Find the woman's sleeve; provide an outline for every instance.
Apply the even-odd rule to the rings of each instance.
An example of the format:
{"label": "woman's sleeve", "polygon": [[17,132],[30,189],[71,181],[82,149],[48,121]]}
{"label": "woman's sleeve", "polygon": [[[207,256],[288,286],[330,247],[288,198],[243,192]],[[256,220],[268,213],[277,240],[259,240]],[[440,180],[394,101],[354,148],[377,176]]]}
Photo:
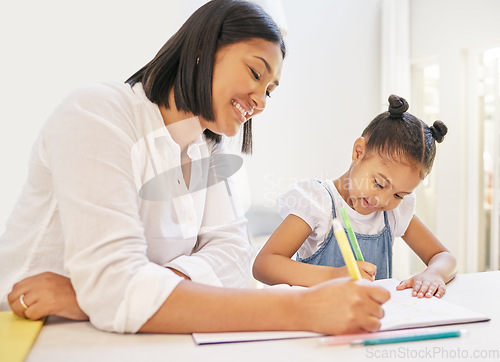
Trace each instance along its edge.
{"label": "woman's sleeve", "polygon": [[[202,223],[199,231],[197,243],[191,255],[182,255],[165,265],[176,269],[188,276],[193,281],[214,286],[244,288],[248,286],[250,274],[251,261],[254,255],[254,251],[249,241],[242,203],[241,190],[233,176],[209,186],[206,190],[206,197],[205,208]],[[224,156],[223,147],[215,146],[212,155]],[[238,157],[233,155],[229,157]]]}
{"label": "woman's sleeve", "polygon": [[[120,121],[106,119],[101,115],[88,110],[96,108],[95,103],[108,96],[107,90],[92,89],[72,95],[58,108],[49,120],[44,130],[45,161],[51,172],[60,221],[62,226],[65,243],[65,268],[70,276],[80,306],[97,328],[108,331],[121,332],[136,332],[159,308],[182,279],[171,271],[149,261],[146,255],[146,241],[138,210],[138,195],[133,176],[130,153],[132,141],[125,130],[127,126],[119,127]],[[108,113],[121,117],[119,110]],[[104,104],[103,108],[115,106]]]}

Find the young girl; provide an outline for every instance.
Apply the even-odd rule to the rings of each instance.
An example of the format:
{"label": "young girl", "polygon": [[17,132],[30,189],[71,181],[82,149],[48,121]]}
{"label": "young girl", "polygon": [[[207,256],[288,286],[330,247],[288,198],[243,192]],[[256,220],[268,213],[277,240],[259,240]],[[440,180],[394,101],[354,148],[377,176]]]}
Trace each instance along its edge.
{"label": "young girl", "polygon": [[[347,172],[335,180],[298,182],[293,189],[279,198],[280,213],[285,219],[272,235],[255,260],[253,271],[255,278],[267,284],[287,283],[293,285],[311,286],[329,279],[349,275],[332,230],[332,220],[336,217],[340,219],[339,210],[345,208],[350,219],[365,260],[357,262],[363,278],[372,279],[392,278],[392,245],[395,237],[401,237],[427,266],[426,270],[399,284],[398,289],[413,288],[413,296],[424,297],[441,297],[445,292],[445,284],[456,275],[456,260],[415,214],[415,196],[413,192],[423,178],[430,172],[436,153],[436,142],[441,143],[448,129],[443,122],[437,121],[430,127],[416,117],[407,112],[408,102],[402,98],[391,94],[389,98],[389,110],[377,116],[353,144],[352,163]],[[298,251],[297,261],[290,259]]]}

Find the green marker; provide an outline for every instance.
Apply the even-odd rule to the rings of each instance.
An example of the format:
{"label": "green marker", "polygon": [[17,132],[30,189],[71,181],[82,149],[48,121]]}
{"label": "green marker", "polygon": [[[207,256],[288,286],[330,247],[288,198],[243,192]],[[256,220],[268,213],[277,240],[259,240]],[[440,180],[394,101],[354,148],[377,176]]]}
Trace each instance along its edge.
{"label": "green marker", "polygon": [[406,342],[410,342],[427,340],[459,337],[464,333],[459,330],[455,331],[450,331],[430,333],[425,333],[406,336],[385,337],[379,338],[350,341],[351,346],[359,345],[364,346],[376,345],[397,343]]}
{"label": "green marker", "polygon": [[348,237],[355,254],[357,260],[360,261],[364,261],[364,259],[352,227],[350,220],[346,211],[345,208],[341,208],[340,211],[344,224],[347,230]]}

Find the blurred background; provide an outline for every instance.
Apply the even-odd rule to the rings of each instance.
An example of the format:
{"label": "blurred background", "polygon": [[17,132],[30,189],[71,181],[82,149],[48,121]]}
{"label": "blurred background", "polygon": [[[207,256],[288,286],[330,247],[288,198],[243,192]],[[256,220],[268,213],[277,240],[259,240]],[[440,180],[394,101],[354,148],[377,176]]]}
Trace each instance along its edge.
{"label": "blurred background", "polygon": [[[278,223],[275,198],[298,180],[336,178],[349,168],[352,143],[374,116],[387,109],[387,98],[392,93],[405,97],[410,102],[410,112],[430,123],[437,119],[443,120],[450,129],[445,141],[439,145],[434,170],[418,189],[418,214],[458,258],[461,273],[499,269],[500,141],[500,23],[497,18],[500,13],[500,1],[493,0],[255,0],[272,15],[284,31],[288,50],[279,87],[269,100],[266,112],[254,119],[254,151],[251,157],[245,156],[245,167],[238,176],[248,188],[245,199],[251,237],[257,248]],[[0,196],[0,233],[25,181],[30,148],[48,115],[71,90],[87,83],[111,80],[124,80],[149,61],[194,10],[203,4],[204,0],[89,0],[82,2],[26,0],[22,2],[2,3],[0,31],[0,162],[2,169]],[[399,239],[395,244],[394,269],[396,278],[404,278],[424,267]],[[230,150],[239,146],[231,139]]]}

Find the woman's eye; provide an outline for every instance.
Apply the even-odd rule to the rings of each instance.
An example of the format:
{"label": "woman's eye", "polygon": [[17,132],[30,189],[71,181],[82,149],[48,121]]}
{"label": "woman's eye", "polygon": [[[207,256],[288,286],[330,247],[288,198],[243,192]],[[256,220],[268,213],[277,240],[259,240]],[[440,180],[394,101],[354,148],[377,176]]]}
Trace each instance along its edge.
{"label": "woman's eye", "polygon": [[261,78],[260,74],[255,71],[254,70],[250,68],[251,71],[253,75],[256,80],[260,80],[260,76]]}
{"label": "woman's eye", "polygon": [[266,96],[270,98],[271,98],[271,95],[269,91],[267,89],[266,92]]}
{"label": "woman's eye", "polygon": [[384,189],[384,187],[380,184],[376,181],[378,180],[374,180],[375,185],[379,188],[382,189]]}
{"label": "woman's eye", "polygon": [[402,200],[403,198],[403,197],[397,194],[393,195],[395,196],[395,198]]}

